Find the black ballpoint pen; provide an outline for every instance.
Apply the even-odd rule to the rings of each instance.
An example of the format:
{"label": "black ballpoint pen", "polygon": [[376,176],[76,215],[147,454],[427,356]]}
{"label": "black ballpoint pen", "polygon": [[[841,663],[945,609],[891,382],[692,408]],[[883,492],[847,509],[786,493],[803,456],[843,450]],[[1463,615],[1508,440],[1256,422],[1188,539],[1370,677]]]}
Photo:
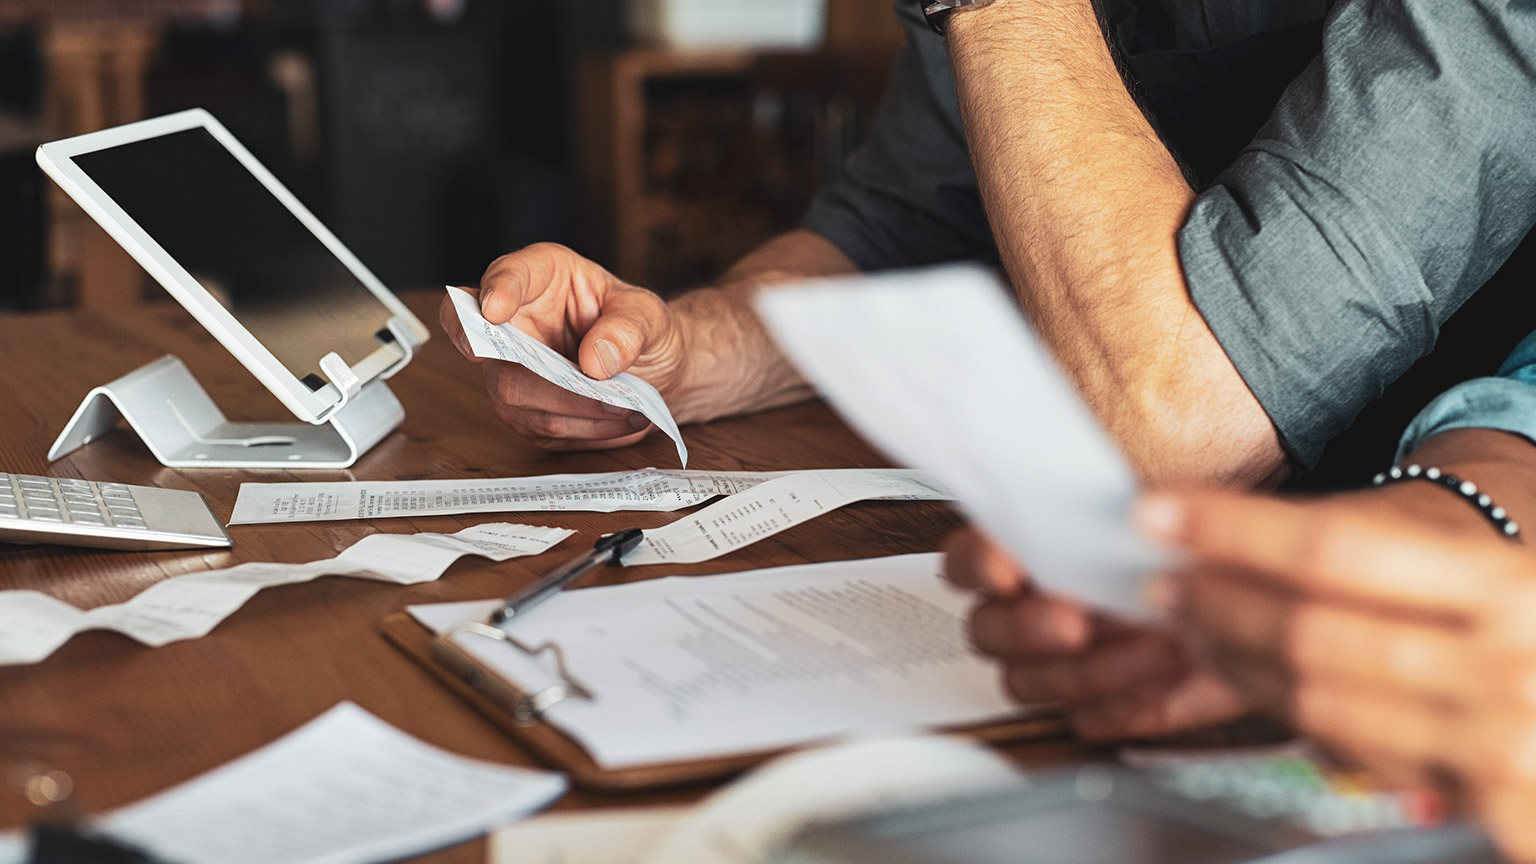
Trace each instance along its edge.
{"label": "black ballpoint pen", "polygon": [[635,548],[643,538],[642,529],[633,528],[601,537],[588,552],[547,572],[526,589],[507,598],[503,605],[490,616],[489,623],[494,626],[502,627],[574,582],[590,571],[605,564],[618,564],[623,555]]}

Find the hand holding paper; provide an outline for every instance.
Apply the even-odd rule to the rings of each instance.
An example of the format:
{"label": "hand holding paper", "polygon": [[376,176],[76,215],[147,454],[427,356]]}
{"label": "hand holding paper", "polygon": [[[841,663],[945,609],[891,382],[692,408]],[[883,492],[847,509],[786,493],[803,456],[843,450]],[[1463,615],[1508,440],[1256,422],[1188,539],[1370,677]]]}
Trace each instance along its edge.
{"label": "hand holding paper", "polygon": [[814,282],[768,292],[758,300],[758,310],[783,349],[843,415],[873,443],[906,464],[932,472],[980,525],[1008,547],[1046,589],[1119,613],[1145,617],[1142,579],[1159,559],[1132,531],[1128,518],[1135,494],[1135,479],[1128,465],[1039,343],[996,278],[981,268],[959,267],[854,279]]}
{"label": "hand holding paper", "polygon": [[545,380],[582,397],[639,413],[673,438],[683,467],[687,464],[687,450],[676,423],[660,393],[649,383],[627,372],[622,372],[606,380],[597,380],[589,377],[575,364],[558,352],[510,324],[492,325],[481,313],[477,297],[450,286],[447,290],[470,348],[477,357],[507,361],[522,366]]}

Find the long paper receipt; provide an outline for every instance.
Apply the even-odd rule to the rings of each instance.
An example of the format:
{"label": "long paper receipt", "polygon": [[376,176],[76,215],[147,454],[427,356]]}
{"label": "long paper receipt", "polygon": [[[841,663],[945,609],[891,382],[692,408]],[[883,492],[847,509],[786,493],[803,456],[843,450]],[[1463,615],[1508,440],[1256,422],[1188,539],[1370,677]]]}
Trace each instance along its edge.
{"label": "long paper receipt", "polygon": [[368,864],[420,854],[468,839],[542,809],[567,789],[563,775],[468,759],[433,747],[400,731],[351,703],[342,703],[282,739],[193,780],[108,815],[94,826],[108,835],[180,864]]}
{"label": "long paper receipt", "polygon": [[[596,695],[592,701],[570,698],[551,706],[545,717],[579,741],[599,764],[611,768],[697,759],[777,748],[870,729],[971,724],[1018,716],[1022,709],[1005,696],[994,664],[972,652],[962,622],[975,597],[946,585],[939,576],[941,555],[930,553],[788,567],[708,577],[675,577],[564,592],[511,630],[524,644],[558,643],[570,673]],[[528,693],[556,683],[548,667],[504,642],[464,631],[454,638],[460,647]],[[408,611],[433,632],[443,632],[464,619],[484,620],[498,601],[412,606]]]}
{"label": "long paper receipt", "polygon": [[245,563],[232,568],[182,575],[157,583],[127,601],[85,611],[41,592],[22,590],[0,592],[0,666],[40,662],[79,632],[92,629],[114,630],[151,647],[204,636],[263,588],[309,581],[324,575],[337,575],[408,584],[435,580],[462,555],[477,555],[496,561],[541,553],[575,532],[566,529],[510,524],[490,524],[471,527],[451,535],[427,533],[411,535],[379,534],[367,536],[331,559],[301,564]]}
{"label": "long paper receipt", "polygon": [[774,478],[722,500],[660,528],[647,529],[640,544],[622,559],[625,566],[664,563],[692,563],[710,560],[855,502],[869,500],[944,500],[950,496],[943,486],[920,471],[850,469],[845,471],[799,472]]}
{"label": "long paper receipt", "polygon": [[798,474],[823,476],[838,484],[894,482],[918,484],[895,496],[906,497],[916,487],[929,487],[937,500],[951,497],[930,475],[908,469],[834,469],[800,472],[763,472],[645,469],[630,471],[481,479],[266,483],[242,483],[231,518],[231,525],[384,518],[495,512],[570,511],[597,512],[636,511],[670,512],[694,506],[716,497],[734,495],[773,479]]}
{"label": "long paper receipt", "polygon": [[521,365],[553,384],[589,399],[639,412],[669,436],[675,443],[682,466],[687,465],[687,448],[670,410],[654,386],[627,371],[607,380],[597,380],[589,377],[571,360],[510,324],[493,325],[482,316],[477,297],[450,286],[448,291],[472,350],[477,357],[507,361]]}
{"label": "long paper receipt", "polygon": [[1133,531],[1128,517],[1137,492],[1132,470],[1027,325],[1006,289],[991,272],[975,267],[954,267],[802,284],[769,291],[757,300],[759,313],[785,352],[851,424],[898,462],[930,471],[954,493],[963,508],[1016,556],[1045,588],[1115,612],[1145,618],[1147,577],[1161,560]]}

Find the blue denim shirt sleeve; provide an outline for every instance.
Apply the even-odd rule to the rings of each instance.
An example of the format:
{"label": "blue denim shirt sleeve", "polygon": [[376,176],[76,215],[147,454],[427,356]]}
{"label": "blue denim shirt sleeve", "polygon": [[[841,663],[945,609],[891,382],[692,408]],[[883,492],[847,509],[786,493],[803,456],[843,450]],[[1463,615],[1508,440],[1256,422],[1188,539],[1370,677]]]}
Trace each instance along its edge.
{"label": "blue denim shirt sleeve", "polygon": [[1536,444],[1536,331],[1522,341],[1499,369],[1496,377],[1477,378],[1458,385],[1440,395],[1421,411],[1410,424],[1401,439],[1395,461],[1399,462],[1433,435],[1459,428],[1491,428],[1519,435]]}

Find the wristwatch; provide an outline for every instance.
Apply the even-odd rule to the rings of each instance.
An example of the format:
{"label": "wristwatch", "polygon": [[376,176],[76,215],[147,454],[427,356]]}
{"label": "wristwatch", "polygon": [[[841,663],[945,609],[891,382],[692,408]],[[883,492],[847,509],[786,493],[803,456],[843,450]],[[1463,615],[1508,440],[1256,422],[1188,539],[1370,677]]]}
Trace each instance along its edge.
{"label": "wristwatch", "polygon": [[949,18],[954,12],[970,7],[988,6],[993,0],[917,0],[919,6],[926,21],[933,31],[942,35]]}

